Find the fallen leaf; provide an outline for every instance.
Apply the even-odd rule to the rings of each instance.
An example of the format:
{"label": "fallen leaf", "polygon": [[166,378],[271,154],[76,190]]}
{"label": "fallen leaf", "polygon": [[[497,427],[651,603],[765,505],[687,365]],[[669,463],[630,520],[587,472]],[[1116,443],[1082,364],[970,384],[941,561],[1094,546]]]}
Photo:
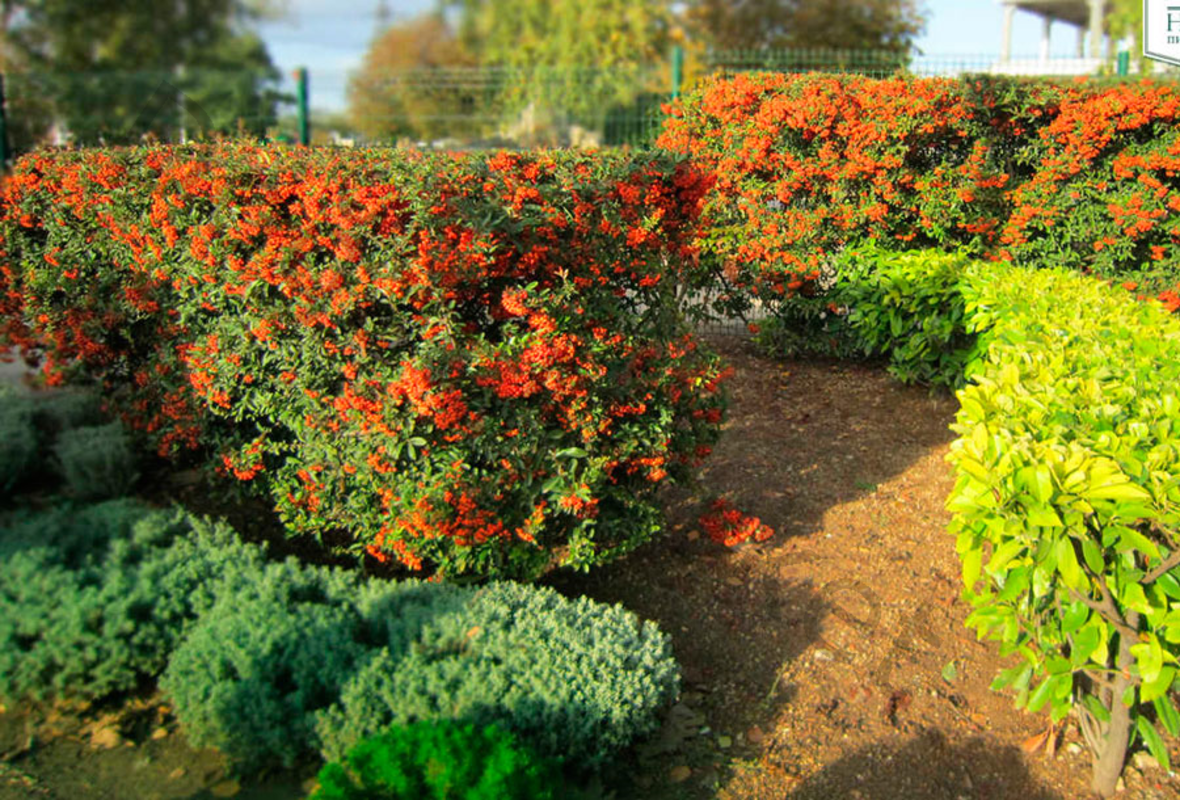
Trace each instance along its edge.
{"label": "fallen leaf", "polygon": [[151,735],[151,739],[155,740],[159,740],[167,737],[169,733],[167,729],[163,727],[159,727],[154,730]]}
{"label": "fallen leaf", "polygon": [[765,738],[765,734],[759,726],[755,725],[748,730],[746,734],[746,738],[749,743],[756,745],[761,743]]}
{"label": "fallen leaf", "polygon": [[170,780],[177,780],[184,777],[187,773],[186,767],[178,767],[171,772],[168,776]]}
{"label": "fallen leaf", "polygon": [[688,779],[692,774],[692,769],[686,765],[679,765],[672,768],[669,773],[669,781],[673,783],[680,783]]}
{"label": "fallen leaf", "polygon": [[692,530],[688,532],[687,537],[689,541],[697,541],[700,537],[700,532],[697,530]]}
{"label": "fallen leaf", "polygon": [[1021,744],[1022,750],[1027,754],[1032,754],[1044,745],[1049,735],[1049,731],[1045,731],[1027,739]]}

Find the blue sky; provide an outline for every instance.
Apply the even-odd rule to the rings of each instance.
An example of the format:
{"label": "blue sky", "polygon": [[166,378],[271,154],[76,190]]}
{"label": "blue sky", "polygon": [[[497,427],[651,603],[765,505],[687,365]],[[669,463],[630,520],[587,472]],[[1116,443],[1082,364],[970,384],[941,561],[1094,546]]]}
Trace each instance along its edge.
{"label": "blue sky", "polygon": [[[328,110],[342,110],[348,73],[359,65],[373,33],[377,0],[287,0],[288,14],[282,19],[262,24],[261,31],[275,63],[288,75],[297,67],[306,66],[310,71],[312,107]],[[1003,14],[999,0],[927,0],[929,20],[925,34],[918,42],[919,48],[928,55],[993,56],[999,52]],[[1041,27],[1038,17],[1018,11],[1013,32],[1013,54],[1034,57],[1038,52]],[[1075,28],[1060,23],[1053,28],[1052,50],[1055,55],[1071,55],[1076,41]],[[409,17],[433,6],[431,0],[388,0],[394,19]]]}

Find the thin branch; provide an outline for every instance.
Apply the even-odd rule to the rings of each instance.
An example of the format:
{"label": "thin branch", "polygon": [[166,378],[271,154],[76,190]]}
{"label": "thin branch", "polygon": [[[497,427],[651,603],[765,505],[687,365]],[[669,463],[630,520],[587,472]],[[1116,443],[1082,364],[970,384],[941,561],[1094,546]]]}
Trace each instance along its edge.
{"label": "thin branch", "polygon": [[1104,584],[1100,584],[1100,588],[1103,592],[1104,597],[1102,602],[1097,601],[1087,595],[1084,595],[1072,588],[1068,589],[1071,596],[1075,601],[1081,602],[1092,610],[1096,612],[1117,629],[1122,634],[1137,639],[1138,631],[1128,625],[1119,612]]}
{"label": "thin branch", "polygon": [[1172,552],[1172,554],[1154,569],[1145,575],[1141,583],[1145,585],[1149,585],[1166,573],[1180,564],[1180,547]]}

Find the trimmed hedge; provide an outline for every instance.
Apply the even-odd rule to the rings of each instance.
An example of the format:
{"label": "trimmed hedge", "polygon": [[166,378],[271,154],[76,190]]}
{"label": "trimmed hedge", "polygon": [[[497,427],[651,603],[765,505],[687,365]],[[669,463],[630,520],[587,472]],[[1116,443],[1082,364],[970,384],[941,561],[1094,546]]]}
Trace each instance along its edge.
{"label": "trimmed hedge", "polygon": [[[1047,706],[1057,721],[1076,708],[1111,791],[1122,767],[1127,734],[1142,741],[1165,767],[1169,761],[1159,731],[1180,734],[1180,716],[1171,690],[1180,690],[1180,363],[1180,322],[1157,302],[1138,303],[1122,289],[1064,270],[1030,270],[931,253],[897,255],[865,252],[870,280],[861,286],[849,328],[891,358],[900,374],[952,383],[952,368],[962,367],[970,381],[958,394],[961,407],[953,428],[959,435],[949,455],[958,477],[949,501],[967,596],[974,608],[967,625],[1002,643],[1002,654],[1019,656],[1019,663],[1001,674],[994,686],[1015,688],[1018,705],[1035,712]],[[958,352],[919,347],[915,331],[933,324],[939,331],[938,342],[963,342]],[[930,313],[931,299],[942,294],[942,315]]]}
{"label": "trimmed hedge", "polygon": [[678,265],[692,263],[700,203],[710,181],[667,155],[508,154],[457,156],[220,145],[30,155],[19,161],[5,184],[0,226],[1,343],[41,349],[48,379],[99,381],[109,404],[167,455],[197,447],[225,472],[267,491],[293,534],[349,533],[352,551],[454,573],[532,577],[555,561],[585,568],[639,545],[658,527],[654,489],[703,458],[716,436],[722,407],[717,360],[700,350],[678,310]]}
{"label": "trimmed hedge", "polygon": [[676,696],[679,674],[665,635],[620,607],[606,607],[585,599],[570,601],[549,590],[502,582],[478,589],[416,582],[359,582],[354,575],[290,563],[268,566],[257,578],[221,598],[176,651],[160,682],[193,743],[216,747],[251,769],[274,763],[291,764],[303,755],[320,749],[327,760],[339,760],[359,741],[399,724],[444,719],[499,725],[517,734],[543,756],[569,760],[577,768],[595,770],[627,744],[657,727],[657,712]]}
{"label": "trimmed hedge", "polygon": [[723,276],[777,309],[785,298],[822,292],[830,263],[843,249],[868,239],[890,249],[961,248],[974,255],[1032,265],[1065,267],[1137,284],[1138,290],[1156,295],[1173,311],[1180,308],[1180,266],[1180,187],[1173,178],[1180,169],[1180,95],[1172,84],[1055,83],[1039,80],[971,76],[960,79],[897,77],[877,80],[856,75],[747,73],[707,82],[674,107],[658,144],[719,175],[706,209],[710,224],[701,244],[723,267]]}

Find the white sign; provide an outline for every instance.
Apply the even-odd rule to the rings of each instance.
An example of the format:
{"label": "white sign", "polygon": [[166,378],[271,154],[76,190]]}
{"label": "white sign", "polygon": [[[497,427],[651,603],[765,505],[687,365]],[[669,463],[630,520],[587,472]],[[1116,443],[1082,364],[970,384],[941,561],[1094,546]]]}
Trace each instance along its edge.
{"label": "white sign", "polygon": [[1143,53],[1145,57],[1180,66],[1180,0],[1143,0]]}

